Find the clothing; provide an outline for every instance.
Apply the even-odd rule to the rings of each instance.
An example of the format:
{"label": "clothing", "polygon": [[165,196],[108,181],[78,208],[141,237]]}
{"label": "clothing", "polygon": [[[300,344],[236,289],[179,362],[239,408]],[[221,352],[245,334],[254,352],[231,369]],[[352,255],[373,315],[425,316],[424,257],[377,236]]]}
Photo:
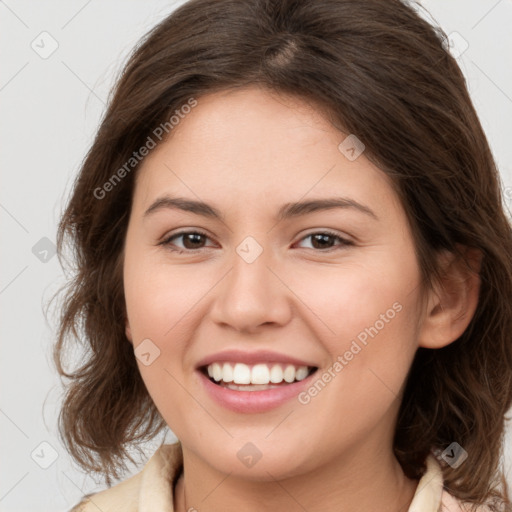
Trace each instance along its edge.
{"label": "clothing", "polygon": [[[173,501],[173,491],[175,483],[181,473],[183,464],[183,456],[180,442],[162,445],[149,460],[140,472],[104,491],[88,496],[69,512],[120,512],[174,512]],[[432,454],[426,460],[426,471],[419,481],[416,491],[410,506],[407,512],[465,512],[469,509],[443,489],[443,479],[440,465]]]}

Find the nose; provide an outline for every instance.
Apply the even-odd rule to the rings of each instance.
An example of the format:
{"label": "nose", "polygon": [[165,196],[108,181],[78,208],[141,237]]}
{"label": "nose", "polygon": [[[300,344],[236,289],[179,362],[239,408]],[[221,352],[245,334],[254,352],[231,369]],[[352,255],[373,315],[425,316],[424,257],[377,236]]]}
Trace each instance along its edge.
{"label": "nose", "polygon": [[210,313],[213,321],[220,325],[229,326],[237,331],[250,332],[255,332],[264,325],[282,326],[288,323],[292,316],[292,300],[293,294],[286,284],[286,280],[275,264],[272,264],[269,250],[264,250],[254,261],[250,262],[237,253],[233,256],[231,269],[216,287],[215,299]]}

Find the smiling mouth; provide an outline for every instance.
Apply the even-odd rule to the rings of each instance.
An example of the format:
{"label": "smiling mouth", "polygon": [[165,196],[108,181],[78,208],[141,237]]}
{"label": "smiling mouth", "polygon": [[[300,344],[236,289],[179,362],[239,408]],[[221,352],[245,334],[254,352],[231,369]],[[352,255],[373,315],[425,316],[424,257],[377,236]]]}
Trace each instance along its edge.
{"label": "smiling mouth", "polygon": [[273,363],[264,363],[252,365],[247,365],[243,363],[220,362],[200,367],[199,371],[213,383],[220,387],[238,391],[260,391],[284,387],[301,381],[311,376],[319,368],[312,366],[296,366],[291,364]]}

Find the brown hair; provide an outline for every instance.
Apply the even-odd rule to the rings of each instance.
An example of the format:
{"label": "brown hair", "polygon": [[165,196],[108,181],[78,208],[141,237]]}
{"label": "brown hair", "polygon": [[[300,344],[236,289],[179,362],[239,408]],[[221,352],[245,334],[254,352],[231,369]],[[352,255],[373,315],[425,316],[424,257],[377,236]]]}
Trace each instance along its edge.
{"label": "brown hair", "polygon": [[[443,450],[455,440],[468,452],[468,460],[455,469],[443,463],[445,485],[453,495],[474,504],[490,501],[509,503],[499,464],[504,430],[504,418],[512,399],[512,243],[511,228],[503,209],[497,169],[459,67],[444,45],[446,34],[423,19],[414,9],[397,0],[194,0],[183,5],[152,30],[136,48],[120,76],[95,139],[83,163],[57,233],[60,258],[67,243],[73,251],[75,276],[67,286],[54,356],[60,374],[70,379],[58,424],[69,452],[83,468],[117,478],[129,455],[127,449],[155,436],[165,425],[143,383],[124,330],[125,308],[122,277],[123,249],[137,169],[123,174],[103,199],[96,192],[121,168],[154,130],[191,99],[219,90],[258,84],[272,90],[301,97],[325,110],[338,128],[356,135],[366,146],[365,155],[391,177],[409,220],[426,288],[438,275],[435,255],[441,250],[456,252],[460,246],[475,248],[482,253],[480,294],[477,310],[463,336],[442,350],[418,349],[409,374],[397,422],[394,450],[407,476],[418,478],[425,469],[424,459],[431,450]],[[80,342],[85,353],[74,372],[64,371],[64,356]]]}

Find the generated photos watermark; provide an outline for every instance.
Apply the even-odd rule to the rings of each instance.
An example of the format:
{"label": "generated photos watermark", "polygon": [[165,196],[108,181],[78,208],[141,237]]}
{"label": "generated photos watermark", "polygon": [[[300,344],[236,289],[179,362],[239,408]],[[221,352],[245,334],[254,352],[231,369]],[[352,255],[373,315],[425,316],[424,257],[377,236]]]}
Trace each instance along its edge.
{"label": "generated photos watermark", "polygon": [[158,142],[162,141],[165,135],[169,134],[172,129],[177,126],[184,117],[198,104],[197,100],[192,97],[171,115],[169,120],[157,126],[147,138],[145,143],[136,151],[133,152],[131,157],[100,187],[96,187],[93,192],[94,197],[99,200],[104,199],[108,193],[114,189],[121,181],[128,174],[156,147]]}
{"label": "generated photos watermark", "polygon": [[381,314],[374,324],[366,328],[357,335],[351,342],[349,349],[342,354],[337,356],[336,361],[320,375],[310,387],[305,391],[301,392],[298,396],[299,403],[306,405],[324,389],[326,385],[334,379],[368,344],[369,340],[378,335],[381,330],[395,318],[396,314],[402,311],[403,307],[399,302],[395,302],[385,313]]}

